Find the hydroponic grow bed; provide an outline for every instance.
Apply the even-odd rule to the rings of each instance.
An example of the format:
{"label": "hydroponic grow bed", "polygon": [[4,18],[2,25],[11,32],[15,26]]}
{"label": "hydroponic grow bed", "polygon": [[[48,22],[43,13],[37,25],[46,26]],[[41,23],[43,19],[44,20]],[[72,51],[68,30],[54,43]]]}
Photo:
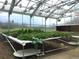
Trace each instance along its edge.
{"label": "hydroponic grow bed", "polygon": [[[67,32],[45,32],[40,30],[30,30],[30,29],[29,30],[26,29],[24,30],[11,31],[11,32],[9,32],[9,35],[11,35],[11,36],[7,36],[8,35],[8,32],[4,32],[5,34],[3,34],[5,37],[7,37],[12,40],[17,42],[17,43],[21,44],[24,47],[26,44],[28,44],[28,43],[33,43],[34,40],[36,43],[40,43],[40,40],[42,43],[43,41],[47,41],[52,39],[58,39],[61,38],[63,35],[64,37],[71,36],[70,33],[67,33]],[[61,45],[61,42],[59,42],[60,44],[58,45],[57,47],[55,47],[56,45],[54,45],[52,46],[52,44],[49,44],[49,43],[48,44],[47,43],[44,44],[45,46],[44,47],[45,49],[42,52],[44,51],[45,52],[46,51],[46,52],[50,52],[56,50],[62,49],[66,47],[58,47],[58,46]],[[18,51],[15,51],[14,54],[18,54]],[[14,50],[13,46],[11,45],[11,43],[8,41]],[[23,53],[21,53],[21,55],[23,57],[24,55],[22,55]],[[21,52],[26,50],[23,50],[21,51],[19,50]],[[20,57],[15,55],[16,57]],[[60,36],[60,37],[57,37],[57,36]],[[53,36],[54,38],[52,38]],[[36,38],[35,40],[34,38]],[[26,52],[25,54],[27,54]],[[54,43],[54,42],[51,42]],[[50,49],[47,49],[50,48]],[[37,54],[38,52],[36,53]],[[32,55],[32,54],[29,54]],[[35,37],[33,38],[33,37]],[[53,46],[55,46],[53,47]],[[47,48],[47,47],[49,47]],[[6,35],[5,35],[6,34]],[[15,38],[16,37],[16,38]],[[50,38],[49,38],[50,37]],[[55,43],[56,44],[56,43]],[[47,45],[47,46],[46,46]],[[52,47],[52,48],[51,48]],[[49,50],[49,51],[48,51]]]}

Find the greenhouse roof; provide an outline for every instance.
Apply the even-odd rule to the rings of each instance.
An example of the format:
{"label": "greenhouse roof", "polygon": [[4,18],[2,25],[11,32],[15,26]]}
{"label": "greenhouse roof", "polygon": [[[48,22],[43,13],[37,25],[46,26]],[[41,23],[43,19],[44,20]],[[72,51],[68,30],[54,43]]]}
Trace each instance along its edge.
{"label": "greenhouse roof", "polygon": [[71,17],[73,13],[74,12],[78,10],[79,10],[78,5],[78,0],[0,0],[0,11],[7,12],[8,12],[9,15],[13,13],[24,14],[24,15],[28,15],[32,17],[33,16],[45,17],[47,19],[48,18],[52,18],[56,19],[64,17]]}

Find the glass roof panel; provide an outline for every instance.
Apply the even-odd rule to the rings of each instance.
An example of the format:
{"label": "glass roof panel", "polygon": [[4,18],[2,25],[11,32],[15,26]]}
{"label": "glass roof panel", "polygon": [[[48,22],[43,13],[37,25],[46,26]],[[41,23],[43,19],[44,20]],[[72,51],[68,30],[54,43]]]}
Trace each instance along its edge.
{"label": "glass roof panel", "polygon": [[3,9],[8,10],[10,9],[10,5],[5,5],[5,8]]}
{"label": "glass roof panel", "polygon": [[0,2],[5,2],[5,0],[0,0]]}
{"label": "glass roof panel", "polygon": [[[7,0],[8,1],[8,3],[11,3],[12,2],[12,0]],[[5,0],[6,1],[6,0]],[[16,0],[17,1],[17,0]]]}
{"label": "glass roof panel", "polygon": [[[5,11],[7,10],[7,11],[9,11],[10,13],[11,10],[10,7],[12,7],[13,9],[12,13],[14,13],[14,11],[18,12],[19,14],[21,12],[27,15],[27,16],[28,14],[32,16],[38,15],[37,16],[42,16],[47,18],[51,18],[51,17],[57,17],[57,18],[60,17],[61,15],[64,14],[64,12],[66,12],[65,15],[67,13],[73,12],[77,10],[79,10],[79,5],[78,2],[76,2],[75,0],[0,0],[0,8],[2,12],[2,10],[5,10]],[[74,4],[78,4],[78,5],[74,6],[75,7],[70,9],[70,10],[68,10],[70,7],[72,7],[72,5],[74,5]],[[15,1],[14,5],[12,5],[13,3],[12,1]],[[12,3],[12,4],[11,3]],[[67,10],[68,10],[68,11]],[[66,11],[67,11],[67,12]]]}
{"label": "glass roof panel", "polygon": [[3,4],[4,3],[0,3],[0,10],[2,8]]}

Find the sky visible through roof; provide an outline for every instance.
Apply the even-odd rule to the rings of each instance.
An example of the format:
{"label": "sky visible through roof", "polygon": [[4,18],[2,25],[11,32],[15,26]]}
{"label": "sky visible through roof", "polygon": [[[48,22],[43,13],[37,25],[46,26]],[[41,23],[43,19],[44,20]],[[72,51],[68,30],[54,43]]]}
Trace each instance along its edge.
{"label": "sky visible through roof", "polygon": [[[44,25],[45,23],[45,18],[41,17],[36,17],[35,15],[32,19],[32,24]],[[10,18],[11,22],[13,19],[15,23],[17,23],[21,24],[22,22],[22,15],[20,14],[15,14],[13,13]],[[0,21],[3,22],[8,22],[8,13],[2,12],[0,14]],[[30,17],[27,15],[23,15],[23,23],[28,24],[30,24]],[[51,19],[49,18],[46,22],[47,25],[55,25],[56,23],[56,19],[52,19],[51,17]],[[62,19],[59,23],[58,21],[58,24],[62,24],[67,21],[69,20]],[[65,19],[69,19],[71,18],[67,18]]]}
{"label": "sky visible through roof", "polygon": [[[61,24],[66,23],[64,22],[72,21],[70,20],[74,17],[66,17],[68,18],[63,18],[59,19],[62,20],[60,22],[56,22],[57,19],[50,18],[52,19],[49,18],[47,19],[46,24],[49,25],[55,25],[56,23]],[[32,24],[45,25],[45,18],[41,17],[39,17],[33,16],[32,19]],[[15,23],[17,23],[21,24],[22,22],[22,15],[20,14],[16,14],[12,13],[10,20],[12,21],[13,19]],[[0,12],[0,21],[4,22],[8,22],[8,13],[4,12]],[[30,17],[27,15],[23,15],[23,23],[28,24],[30,24]],[[65,0],[51,0],[47,2],[47,4],[51,4],[48,6],[52,5],[53,3],[53,5],[57,3],[59,1],[67,1]],[[23,0],[17,5],[23,4],[21,5],[26,7],[26,4],[28,4],[29,0]],[[20,12],[24,10],[24,8],[20,8],[17,6],[15,6],[14,10],[19,11],[20,11]],[[64,5],[66,6],[61,7],[66,10],[66,9],[70,9],[68,8],[72,6],[70,6]],[[10,5],[5,5],[5,8],[4,9],[8,10]],[[29,7],[30,5],[30,7],[35,3],[29,2],[31,3],[27,6]],[[49,16],[53,16],[52,15],[56,17],[58,17],[58,15],[53,15],[53,13]],[[0,2],[5,2],[7,0],[0,0]],[[11,3],[12,0],[8,0],[8,3]],[[0,7],[3,6],[2,3],[0,3]],[[40,0],[31,0],[34,1],[42,1]],[[66,0],[69,1],[75,1],[73,0]],[[18,1],[20,0],[16,0],[16,2]],[[58,9],[56,12],[58,13]],[[66,13],[68,16],[69,14],[68,12],[68,14]],[[36,7],[35,5],[34,7]],[[39,9],[41,9],[40,7]],[[47,6],[46,5],[46,7],[47,7]],[[37,13],[37,12],[36,11],[36,13]],[[71,16],[71,13],[70,14]]]}

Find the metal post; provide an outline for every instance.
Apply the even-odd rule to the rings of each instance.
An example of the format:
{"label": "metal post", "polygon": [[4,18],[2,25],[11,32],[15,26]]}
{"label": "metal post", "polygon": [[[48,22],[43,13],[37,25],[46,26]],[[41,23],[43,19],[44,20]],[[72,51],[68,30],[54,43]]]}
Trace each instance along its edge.
{"label": "metal post", "polygon": [[45,18],[45,33],[46,31],[46,22],[47,18]]}
{"label": "metal post", "polygon": [[33,30],[34,28],[34,16],[33,18]]}
{"label": "metal post", "polygon": [[24,45],[23,47],[23,58],[21,59],[25,59],[24,54]]}
{"label": "metal post", "polygon": [[43,17],[42,19],[42,27],[43,25]]}
{"label": "metal post", "polygon": [[8,36],[10,32],[10,14],[8,14]]}
{"label": "metal post", "polygon": [[44,45],[45,45],[43,40],[43,44],[42,47],[43,51],[42,54],[45,55],[45,52],[44,47],[45,49]]}
{"label": "metal post", "polygon": [[31,28],[31,21],[32,17],[30,15],[30,30]]}
{"label": "metal post", "polygon": [[57,22],[57,18],[56,21],[56,27],[58,25]]}
{"label": "metal post", "polygon": [[8,38],[7,36],[6,38],[7,40],[14,52],[16,52],[15,48],[14,47],[11,43],[9,39]]}
{"label": "metal post", "polygon": [[55,30],[57,30],[57,19],[56,19]]}
{"label": "metal post", "polygon": [[22,30],[23,28],[23,13],[22,15]]}

